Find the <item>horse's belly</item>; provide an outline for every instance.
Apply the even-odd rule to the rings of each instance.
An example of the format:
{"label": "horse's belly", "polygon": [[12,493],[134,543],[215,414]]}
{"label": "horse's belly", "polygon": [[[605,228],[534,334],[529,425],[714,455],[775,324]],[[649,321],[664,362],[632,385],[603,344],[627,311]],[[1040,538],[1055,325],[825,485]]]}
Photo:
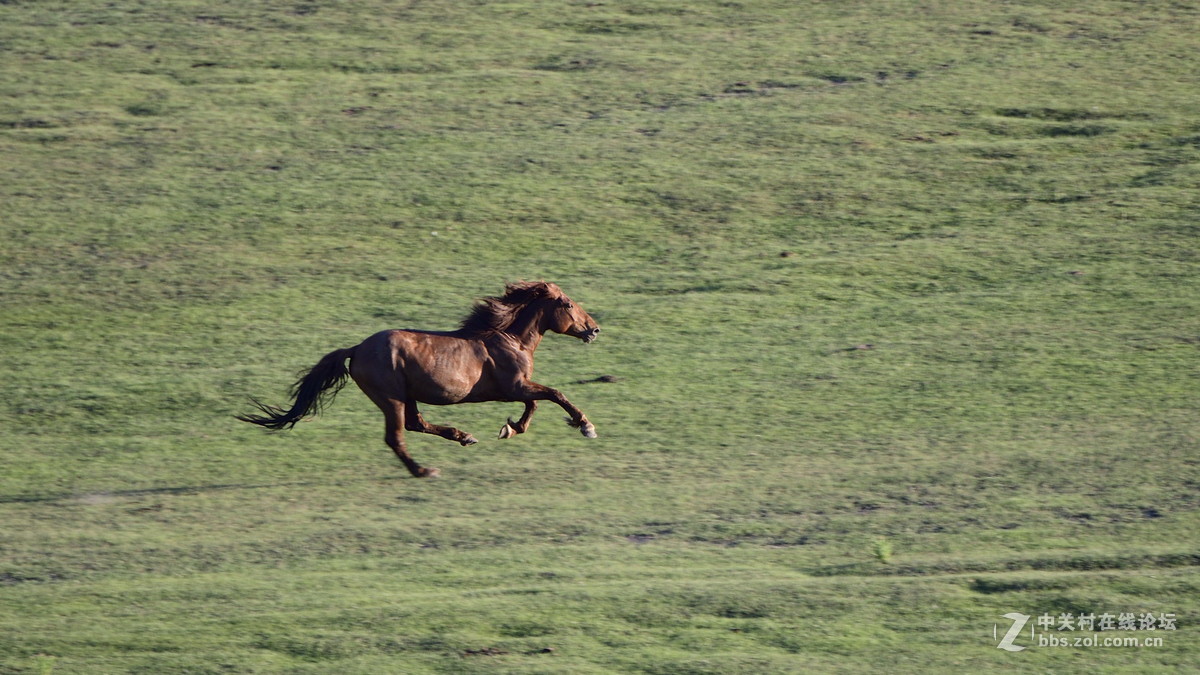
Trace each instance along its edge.
{"label": "horse's belly", "polygon": [[465,402],[477,388],[480,381],[483,377],[483,364],[469,354],[457,349],[445,349],[433,352],[427,358],[405,364],[404,371],[408,394],[417,401],[437,405],[444,405]]}
{"label": "horse's belly", "polygon": [[449,405],[458,403],[467,402],[472,390],[471,386],[464,386],[457,383],[431,383],[423,385],[410,387],[409,396],[418,402],[436,405]]}

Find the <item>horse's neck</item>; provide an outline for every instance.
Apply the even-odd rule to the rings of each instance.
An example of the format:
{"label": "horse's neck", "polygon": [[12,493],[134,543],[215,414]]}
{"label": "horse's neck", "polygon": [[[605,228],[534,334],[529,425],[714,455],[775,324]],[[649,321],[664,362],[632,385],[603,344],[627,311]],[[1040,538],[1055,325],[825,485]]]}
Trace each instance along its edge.
{"label": "horse's neck", "polygon": [[545,331],[542,326],[543,312],[539,309],[527,308],[521,312],[511,326],[504,331],[517,341],[525,351],[533,352],[540,343]]}

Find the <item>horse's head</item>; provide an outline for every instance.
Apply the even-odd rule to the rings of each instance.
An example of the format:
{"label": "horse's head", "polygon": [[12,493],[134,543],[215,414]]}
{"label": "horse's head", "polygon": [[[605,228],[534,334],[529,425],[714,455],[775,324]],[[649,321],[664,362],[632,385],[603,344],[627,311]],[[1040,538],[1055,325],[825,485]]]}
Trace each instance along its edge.
{"label": "horse's head", "polygon": [[594,341],[600,331],[598,324],[584,309],[564,294],[561,293],[549,300],[549,310],[547,314],[547,327],[557,333],[569,335],[580,339],[587,343]]}

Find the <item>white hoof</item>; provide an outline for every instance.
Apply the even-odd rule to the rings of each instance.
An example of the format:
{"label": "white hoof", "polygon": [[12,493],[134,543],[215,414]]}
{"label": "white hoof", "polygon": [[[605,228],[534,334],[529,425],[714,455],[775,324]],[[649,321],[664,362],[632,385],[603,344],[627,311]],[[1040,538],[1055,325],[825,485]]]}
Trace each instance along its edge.
{"label": "white hoof", "polygon": [[569,426],[580,429],[582,435],[588,438],[596,438],[597,436],[594,425],[585,419],[581,422],[575,422],[571,417],[566,417],[565,420]]}
{"label": "white hoof", "polygon": [[511,438],[517,434],[515,428],[510,424],[506,423],[499,433],[498,436],[499,439],[506,439]]}

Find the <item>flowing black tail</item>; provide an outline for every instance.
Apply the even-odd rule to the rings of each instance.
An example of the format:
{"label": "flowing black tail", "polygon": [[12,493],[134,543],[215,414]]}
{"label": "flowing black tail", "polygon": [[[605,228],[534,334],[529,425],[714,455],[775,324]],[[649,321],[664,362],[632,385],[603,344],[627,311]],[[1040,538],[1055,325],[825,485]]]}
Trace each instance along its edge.
{"label": "flowing black tail", "polygon": [[262,426],[271,430],[281,430],[291,428],[308,414],[317,412],[328,405],[346,383],[349,371],[344,361],[354,353],[354,348],[336,350],[326,355],[314,366],[299,378],[292,388],[290,394],[293,399],[293,405],[286,411],[279,407],[264,404],[254,399],[250,399],[263,415],[238,415],[237,419]]}

